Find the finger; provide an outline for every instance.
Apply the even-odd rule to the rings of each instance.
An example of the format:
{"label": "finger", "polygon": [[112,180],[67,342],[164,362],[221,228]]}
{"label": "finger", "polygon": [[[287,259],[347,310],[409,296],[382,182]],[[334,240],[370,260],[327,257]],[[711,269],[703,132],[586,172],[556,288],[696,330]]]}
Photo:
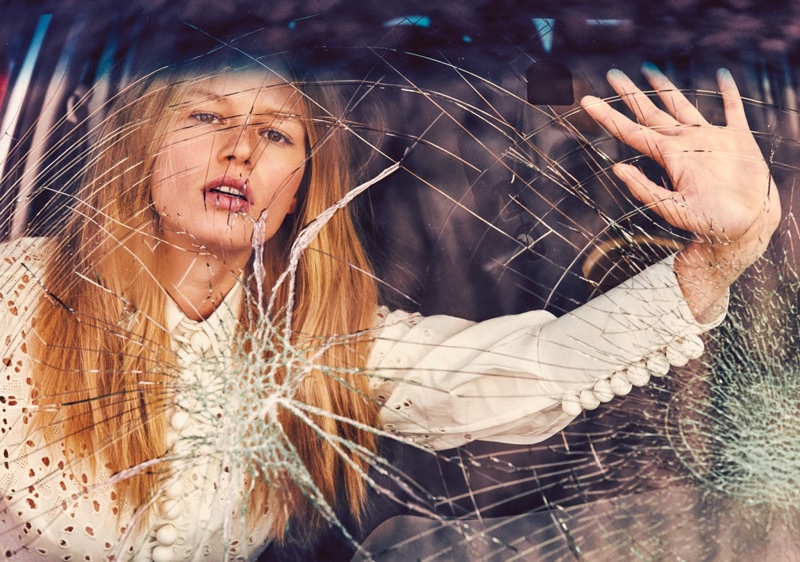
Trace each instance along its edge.
{"label": "finger", "polygon": [[662,161],[661,153],[658,147],[658,134],[649,128],[633,121],[618,111],[612,108],[608,103],[593,96],[585,96],[581,101],[581,105],[586,112],[602,126],[617,138],[638,151],[660,162]]}
{"label": "finger", "polygon": [[638,122],[652,128],[671,128],[680,125],[674,118],[657,107],[648,96],[643,93],[623,72],[613,69],[607,73],[607,80],[626,105],[634,114]]}
{"label": "finger", "polygon": [[656,92],[669,113],[681,123],[691,125],[710,125],[698,110],[654,64],[650,63],[646,63],[642,65],[642,73]]}
{"label": "finger", "polygon": [[648,208],[651,209],[673,226],[687,230],[691,230],[687,213],[687,207],[680,193],[672,191],[651,181],[643,172],[636,167],[628,164],[617,163],[613,166],[612,170],[625,184],[633,196]]}
{"label": "finger", "polygon": [[723,68],[718,70],[717,77],[720,92],[722,96],[727,125],[732,128],[744,130],[749,130],[744,108],[738,88],[729,70]]}

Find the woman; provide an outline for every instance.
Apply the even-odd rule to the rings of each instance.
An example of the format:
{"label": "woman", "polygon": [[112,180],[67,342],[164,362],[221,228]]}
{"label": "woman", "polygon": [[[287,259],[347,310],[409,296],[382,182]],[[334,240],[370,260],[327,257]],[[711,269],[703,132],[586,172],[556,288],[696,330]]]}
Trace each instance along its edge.
{"label": "woman", "polygon": [[596,98],[584,99],[585,110],[629,145],[656,159],[669,172],[677,191],[657,187],[629,164],[613,168],[637,198],[678,228],[694,232],[698,238],[678,254],[561,319],[540,311],[475,324],[449,317],[422,318],[377,307],[377,291],[349,212],[326,212],[351,190],[350,136],[342,107],[324,85],[281,79],[281,73],[252,67],[151,76],[129,89],[112,111],[97,142],[65,233],[47,240],[24,239],[4,246],[3,314],[6,337],[6,377],[2,384],[2,543],[11,559],[63,556],[145,560],[254,558],[271,538],[281,538],[288,525],[306,525],[309,538],[341,509],[359,518],[378,436],[396,433],[432,449],[450,447],[476,438],[531,444],[556,433],[580,412],[642,383],[703,350],[695,336],[722,321],[728,285],[762,253],[781,215],[776,189],[746,124],[740,99],[729,74],[719,76],[729,127],[714,128],[653,68],[644,71],[671,111],[661,112],[622,74],[611,72],[608,79],[643,125],[635,124]]}

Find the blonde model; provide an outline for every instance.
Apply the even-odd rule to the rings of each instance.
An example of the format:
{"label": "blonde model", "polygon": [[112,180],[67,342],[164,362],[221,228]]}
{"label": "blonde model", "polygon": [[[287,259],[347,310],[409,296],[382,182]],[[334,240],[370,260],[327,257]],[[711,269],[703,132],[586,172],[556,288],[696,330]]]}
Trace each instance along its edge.
{"label": "blonde model", "polygon": [[1,385],[0,543],[12,559],[48,560],[71,554],[74,560],[255,559],[270,540],[280,540],[288,526],[302,526],[310,540],[338,509],[359,517],[369,485],[367,473],[379,436],[392,434],[430,448],[447,448],[477,439],[533,444],[563,429],[579,412],[619,395],[703,351],[696,336],[719,323],[725,314],[727,287],[762,254],[781,216],[777,190],[749,129],[735,84],[727,71],[718,76],[728,126],[712,127],[659,71],[646,66],[645,75],[670,111],[661,111],[620,72],[609,73],[609,81],[637,117],[637,124],[594,97],[581,101],[587,112],[625,143],[656,160],[670,174],[675,191],[657,186],[631,165],[618,164],[613,169],[638,200],[672,224],[697,235],[682,251],[561,319],[540,310],[477,324],[444,316],[424,318],[378,307],[376,286],[349,209],[330,210],[354,187],[348,126],[334,88],[252,65],[156,72],[125,90],[110,112],[90,154],[86,172],[65,230],[47,239],[21,239],[4,245],[0,294],[5,369]]}

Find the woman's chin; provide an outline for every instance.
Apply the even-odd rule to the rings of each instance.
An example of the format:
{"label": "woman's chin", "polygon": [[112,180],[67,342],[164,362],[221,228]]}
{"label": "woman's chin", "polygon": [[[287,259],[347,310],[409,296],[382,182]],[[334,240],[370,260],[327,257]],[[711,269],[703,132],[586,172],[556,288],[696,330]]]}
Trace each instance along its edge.
{"label": "woman's chin", "polygon": [[224,261],[239,261],[248,259],[253,250],[253,227],[249,224],[240,224],[235,227],[228,228],[219,232],[192,232],[184,231],[168,233],[163,231],[162,236],[165,247],[188,253]]}

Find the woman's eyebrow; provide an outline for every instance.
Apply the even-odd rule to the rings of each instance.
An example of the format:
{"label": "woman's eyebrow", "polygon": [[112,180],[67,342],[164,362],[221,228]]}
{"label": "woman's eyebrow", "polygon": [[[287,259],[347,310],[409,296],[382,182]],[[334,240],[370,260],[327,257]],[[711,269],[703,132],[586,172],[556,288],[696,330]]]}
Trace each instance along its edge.
{"label": "woman's eyebrow", "polygon": [[253,112],[253,115],[260,116],[270,116],[276,119],[284,120],[299,121],[304,119],[303,115],[299,113],[294,113],[276,109],[270,109],[264,112]]}
{"label": "woman's eyebrow", "polygon": [[191,92],[190,97],[185,103],[190,103],[200,101],[213,101],[225,103],[230,103],[229,96],[231,95],[222,95],[209,90],[198,89]]}

